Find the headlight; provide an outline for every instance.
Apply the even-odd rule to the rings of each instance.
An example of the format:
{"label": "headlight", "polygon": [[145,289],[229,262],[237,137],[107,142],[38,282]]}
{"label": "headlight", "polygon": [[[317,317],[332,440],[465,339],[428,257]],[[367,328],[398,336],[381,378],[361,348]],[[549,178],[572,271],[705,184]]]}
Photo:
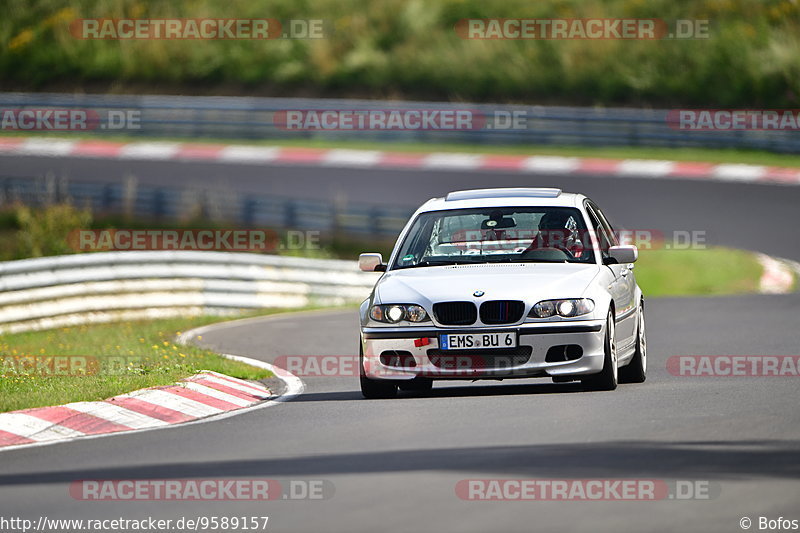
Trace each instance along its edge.
{"label": "headlight", "polygon": [[393,304],[391,305],[376,305],[371,308],[369,314],[371,319],[378,322],[389,323],[397,323],[405,320],[411,322],[422,322],[431,320],[423,307],[415,304]]}
{"label": "headlight", "polygon": [[382,306],[376,305],[371,308],[370,313],[370,318],[376,321],[380,322],[384,322],[384,314]]}
{"label": "headlight", "polygon": [[408,305],[405,309],[407,319],[412,322],[421,322],[427,320],[428,318],[427,314],[423,307],[416,305]]}
{"label": "headlight", "polygon": [[540,318],[545,318],[553,316],[555,313],[555,306],[553,301],[543,301],[536,304],[531,311],[530,315]]}
{"label": "headlight", "polygon": [[539,302],[534,305],[528,316],[532,318],[548,318],[557,315],[568,318],[588,314],[594,310],[594,303],[592,299],[581,299],[548,300]]}
{"label": "headlight", "polygon": [[386,310],[385,316],[389,322],[396,323],[400,321],[404,318],[405,314],[404,308],[400,306],[395,305],[389,307]]}
{"label": "headlight", "polygon": [[576,307],[575,303],[571,300],[564,300],[557,303],[557,311],[559,315],[567,317],[574,316],[576,311]]}

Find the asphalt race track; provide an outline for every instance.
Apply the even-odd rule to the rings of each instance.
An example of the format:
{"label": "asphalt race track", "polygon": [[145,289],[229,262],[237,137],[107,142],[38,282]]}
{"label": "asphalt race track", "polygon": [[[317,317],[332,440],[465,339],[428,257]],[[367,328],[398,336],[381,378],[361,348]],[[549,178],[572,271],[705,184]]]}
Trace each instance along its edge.
{"label": "asphalt race track", "polygon": [[[741,531],[740,518],[749,516],[758,530],[758,517],[800,519],[800,390],[796,377],[677,377],[666,371],[666,360],[673,355],[798,355],[800,295],[648,299],[649,375],[645,384],[620,386],[615,392],[583,392],[578,384],[555,385],[544,380],[437,384],[429,397],[404,393],[393,401],[361,400],[356,377],[306,378],[306,392],[294,401],[211,423],[0,453],[0,508],[5,516],[64,518],[172,518],[206,516],[270,516],[268,531],[324,532],[651,531]],[[133,162],[140,177],[201,182],[283,194],[328,195],[343,191],[353,200],[412,205],[451,189],[509,185],[553,185],[592,196],[617,222],[630,228],[706,230],[709,243],[731,245],[800,260],[800,245],[796,232],[800,187],[715,183],[655,179],[553,176],[549,178],[470,172],[412,172],[301,167],[255,167]],[[328,499],[266,502],[83,502],[70,497],[71,481],[94,479],[237,478],[326,481]],[[710,499],[667,499],[655,502],[488,502],[460,500],[455,491],[457,481],[475,478],[597,479],[603,478],[699,481],[709,486]],[[269,361],[280,355],[352,355],[357,353],[357,318],[353,310],[268,318],[222,327],[203,335],[202,344],[227,352]],[[116,162],[0,157],[4,175],[39,175],[48,168],[68,170],[74,176],[113,179],[124,172]]]}
{"label": "asphalt race track", "polygon": [[667,233],[674,231],[704,231],[710,243],[760,251],[776,256],[797,259],[800,252],[795,225],[786,221],[797,221],[800,202],[800,187],[739,183],[726,183],[680,179],[597,176],[531,175],[512,173],[445,170],[411,171],[380,169],[324,168],[313,166],[279,166],[168,161],[115,160],[70,157],[46,158],[0,155],[0,177],[42,177],[48,174],[84,181],[122,181],[128,176],[136,176],[141,184],[194,187],[215,190],[262,193],[304,199],[335,199],[358,203],[415,207],[426,200],[453,190],[498,186],[558,186],[569,192],[581,192],[593,198],[617,224],[632,229],[658,230]]}

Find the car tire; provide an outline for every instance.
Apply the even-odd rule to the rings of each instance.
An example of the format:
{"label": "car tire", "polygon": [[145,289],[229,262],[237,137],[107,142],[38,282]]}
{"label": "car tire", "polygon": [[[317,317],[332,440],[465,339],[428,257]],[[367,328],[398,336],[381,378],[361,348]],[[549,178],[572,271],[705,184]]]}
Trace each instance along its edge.
{"label": "car tire", "polygon": [[359,359],[360,381],[360,386],[363,397],[367,399],[388,399],[396,397],[398,388],[397,383],[393,381],[385,380],[377,380],[366,377],[364,367],[363,347],[359,341],[360,348]]}
{"label": "car tire", "polygon": [[609,310],[607,318],[606,334],[604,344],[604,362],[603,369],[598,373],[586,376],[581,379],[582,384],[589,390],[606,391],[615,390],[618,383],[618,366],[616,350],[615,333],[615,323],[613,315],[613,310]]}
{"label": "car tire", "polygon": [[399,382],[398,385],[399,389],[403,391],[427,393],[431,391],[433,386],[433,379],[418,377],[411,380]]}
{"label": "car tire", "polygon": [[635,352],[629,364],[619,369],[619,379],[620,383],[643,383],[646,379],[647,357],[646,334],[644,316],[644,307],[640,304],[638,316],[636,347]]}

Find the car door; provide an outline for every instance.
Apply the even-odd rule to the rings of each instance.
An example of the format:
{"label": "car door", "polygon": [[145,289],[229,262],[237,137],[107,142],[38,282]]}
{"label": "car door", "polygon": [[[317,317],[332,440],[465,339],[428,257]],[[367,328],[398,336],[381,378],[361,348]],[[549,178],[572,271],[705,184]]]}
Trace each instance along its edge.
{"label": "car door", "polygon": [[614,302],[616,327],[616,339],[617,346],[627,341],[629,333],[621,328],[625,317],[624,312],[629,305],[630,297],[627,281],[623,275],[627,270],[627,265],[613,264],[605,264],[608,257],[608,250],[613,244],[612,236],[602,223],[600,218],[592,205],[587,203],[586,208],[592,228],[598,242],[602,259],[606,269],[611,273],[611,281],[608,287],[611,297]]}
{"label": "car door", "polygon": [[[636,290],[635,276],[633,274],[633,264],[619,265],[622,300],[623,305],[617,307],[619,347],[624,349],[634,342],[636,331],[636,304],[635,300]],[[619,245],[616,233],[602,210],[591,201],[590,206],[609,238],[611,245]]]}

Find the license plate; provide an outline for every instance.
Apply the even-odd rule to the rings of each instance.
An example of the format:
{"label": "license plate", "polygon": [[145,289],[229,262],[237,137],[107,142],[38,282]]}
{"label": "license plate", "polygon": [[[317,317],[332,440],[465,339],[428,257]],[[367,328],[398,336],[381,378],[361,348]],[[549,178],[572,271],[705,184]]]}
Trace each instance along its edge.
{"label": "license plate", "polygon": [[470,349],[481,349],[512,348],[517,347],[517,338],[515,332],[490,332],[488,333],[452,334],[446,334],[440,335],[439,341],[440,349],[447,350]]}

